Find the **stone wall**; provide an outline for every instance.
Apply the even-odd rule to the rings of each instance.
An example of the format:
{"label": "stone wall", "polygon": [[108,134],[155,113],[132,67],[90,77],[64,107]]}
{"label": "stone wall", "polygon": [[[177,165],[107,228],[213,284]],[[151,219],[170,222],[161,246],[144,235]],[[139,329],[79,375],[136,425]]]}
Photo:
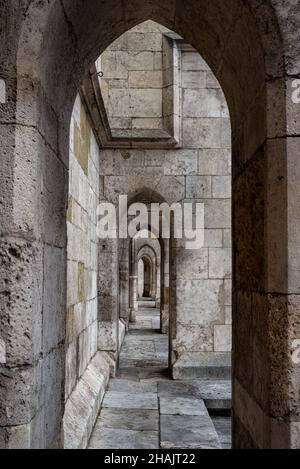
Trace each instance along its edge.
{"label": "stone wall", "polygon": [[[146,202],[153,202],[155,193],[168,203],[190,201],[203,202],[205,207],[205,247],[199,251],[188,251],[173,244],[171,255],[173,262],[170,273],[171,277],[172,333],[172,362],[175,378],[190,373],[197,367],[212,368],[218,365],[221,376],[225,368],[226,377],[229,372],[231,344],[231,137],[229,113],[223,93],[212,72],[202,58],[191,46],[179,41],[177,36],[174,45],[178,50],[178,70],[181,105],[179,112],[181,116],[181,145],[174,149],[151,149],[150,145],[145,148],[130,150],[107,149],[100,152],[100,172],[103,178],[103,199],[118,204],[118,194],[127,194],[131,198],[147,192],[151,196]],[[147,30],[153,30],[151,21],[139,26],[139,34],[143,34],[143,47],[150,48],[153,40],[151,34],[146,42]],[[118,49],[119,44],[130,44],[130,33],[126,33],[117,44],[110,46],[112,50]],[[109,79],[106,83],[106,93],[113,92],[115,88],[109,89]],[[122,63],[126,70],[125,55]]]}
{"label": "stone wall", "polygon": [[[0,302],[1,316],[0,333],[5,353],[0,369],[1,448],[21,447],[26,448],[61,446],[61,424],[64,407],[65,308],[65,217],[70,117],[77,89],[88,71],[88,67],[105,48],[125,31],[150,17],[174,29],[201,52],[220,80],[229,104],[233,130],[234,302],[233,312],[234,334],[234,445],[240,448],[299,448],[299,365],[292,363],[293,341],[299,337],[299,173],[299,105],[292,101],[293,82],[300,72],[300,47],[299,34],[300,4],[294,0],[257,2],[250,0],[217,1],[197,0],[179,2],[175,0],[121,1],[50,0],[46,2],[12,0],[0,3],[0,77],[5,81],[6,99],[0,106],[0,132],[1,148],[0,169],[1,283]],[[248,211],[251,204],[261,209]]]}
{"label": "stone wall", "polygon": [[99,150],[84,108],[79,97],[76,100],[71,121],[70,154],[70,168],[69,197],[67,217],[68,254],[67,295],[67,340],[66,385],[66,399],[68,398],[90,361],[97,351],[97,321],[98,317],[97,276],[98,266],[97,262],[98,250],[98,242],[96,234],[96,213],[99,197]]}
{"label": "stone wall", "polygon": [[101,73],[100,86],[112,134],[121,137],[141,137],[146,136],[159,138],[163,135],[163,131],[172,133],[174,130],[171,124],[173,120],[173,95],[175,86],[173,70],[173,46],[167,35],[171,31],[152,21],[149,21],[130,30],[106,49],[97,62],[97,70]]}
{"label": "stone wall", "polygon": [[67,305],[66,328],[66,366],[65,389],[64,444],[66,449],[85,448],[94,425],[108,381],[112,364],[109,357],[104,353],[98,353],[98,241],[96,233],[96,212],[99,201],[99,149],[87,114],[79,96],[75,102],[70,125],[69,191],[68,200],[67,223]]}

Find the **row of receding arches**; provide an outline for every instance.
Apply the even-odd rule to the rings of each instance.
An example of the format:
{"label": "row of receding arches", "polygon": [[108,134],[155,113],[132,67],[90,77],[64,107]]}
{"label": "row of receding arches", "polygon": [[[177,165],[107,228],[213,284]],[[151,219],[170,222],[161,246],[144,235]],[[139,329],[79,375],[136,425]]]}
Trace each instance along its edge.
{"label": "row of receding arches", "polygon": [[299,337],[299,193],[297,186],[300,171],[298,154],[299,144],[299,110],[289,97],[293,78],[299,75],[299,5],[291,0],[262,2],[234,0],[196,1],[151,0],[142,2],[64,0],[66,1],[27,2],[26,8],[15,1],[1,3],[0,14],[5,19],[1,33],[0,72],[6,81],[7,103],[1,106],[0,128],[2,153],[0,174],[1,196],[1,274],[6,286],[0,291],[1,313],[1,337],[5,344],[5,358],[1,366],[0,422],[2,447],[17,444],[16,434],[22,436],[24,447],[62,447],[61,428],[64,411],[66,286],[64,278],[66,259],[66,208],[69,124],[75,97],[82,80],[100,53],[122,33],[143,21],[152,19],[176,31],[201,53],[219,80],[226,96],[231,116],[233,139],[233,234],[234,246],[233,275],[233,383],[234,443],[236,447],[283,448],[299,447],[299,367],[290,359],[294,341]]}

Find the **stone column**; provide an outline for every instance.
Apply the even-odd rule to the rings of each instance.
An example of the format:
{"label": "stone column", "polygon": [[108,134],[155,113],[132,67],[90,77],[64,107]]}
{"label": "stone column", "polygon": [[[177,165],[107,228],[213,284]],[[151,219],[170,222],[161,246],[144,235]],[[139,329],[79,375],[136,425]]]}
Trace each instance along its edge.
{"label": "stone column", "polygon": [[130,318],[129,311],[129,287],[130,289],[129,282],[130,284],[129,275],[130,268],[129,263],[129,248],[130,244],[129,240],[121,240],[119,268],[120,288],[120,318],[124,320],[128,328]]}
{"label": "stone column", "polygon": [[136,322],[136,314],[138,310],[138,278],[137,274],[136,255],[136,249],[135,242],[134,238],[131,242],[130,259],[130,265],[129,288],[129,306],[130,322]]}
{"label": "stone column", "polygon": [[161,312],[161,334],[168,334],[169,330],[169,321],[170,299],[170,281],[169,277],[170,263],[170,255],[169,251],[170,241],[165,239],[163,242],[163,255],[161,259],[161,277],[162,275],[161,282],[161,306],[160,304]]}
{"label": "stone column", "polygon": [[100,240],[99,245],[98,296],[98,350],[108,352],[116,362],[119,348],[118,344],[119,312],[119,259],[118,240]]}

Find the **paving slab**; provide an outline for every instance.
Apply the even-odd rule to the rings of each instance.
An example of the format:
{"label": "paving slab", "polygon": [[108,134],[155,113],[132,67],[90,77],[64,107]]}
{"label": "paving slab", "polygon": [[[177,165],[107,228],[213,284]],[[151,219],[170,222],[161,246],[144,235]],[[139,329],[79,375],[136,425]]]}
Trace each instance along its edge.
{"label": "paving slab", "polygon": [[127,379],[120,379],[116,378],[111,380],[109,386],[109,391],[126,392],[134,394],[135,393],[157,393],[157,383],[155,382],[144,381],[143,383],[134,381]]}
{"label": "paving slab", "polygon": [[199,389],[194,382],[184,381],[177,381],[167,380],[169,381],[159,382],[158,385],[158,393],[159,397],[178,397],[184,398],[188,396],[190,398],[201,399],[201,394]]}
{"label": "paving slab", "polygon": [[96,429],[90,441],[89,449],[131,449],[159,449],[159,432],[146,432],[129,430],[105,428],[100,428]]}
{"label": "paving slab", "polygon": [[160,420],[161,448],[166,449],[221,449],[221,444],[219,438],[212,421],[208,415],[198,416],[189,416],[189,419],[185,416],[162,415]]}
{"label": "paving slab", "polygon": [[195,379],[187,379],[180,381],[171,380],[168,365],[168,336],[160,334],[156,329],[159,319],[159,311],[148,309],[137,312],[137,323],[131,326],[121,350],[120,363],[116,378],[111,380],[105,396],[102,408],[90,442],[90,449],[186,449],[229,449],[231,445],[231,417],[209,415],[207,408],[212,410],[229,409],[231,405],[231,384],[229,380]]}
{"label": "paving slab", "polygon": [[136,393],[134,394],[126,392],[108,391],[105,396],[102,407],[105,408],[120,408],[135,409],[139,409],[158,410],[158,401],[157,394],[151,393]]}
{"label": "paving slab", "polygon": [[154,410],[132,409],[102,409],[98,425],[98,428],[112,428],[128,430],[141,431],[159,431],[159,417],[158,412]]}
{"label": "paving slab", "polygon": [[160,400],[160,415],[174,415],[197,416],[208,416],[208,412],[203,400],[198,400],[194,399],[171,397],[173,398],[165,397],[161,397]]}

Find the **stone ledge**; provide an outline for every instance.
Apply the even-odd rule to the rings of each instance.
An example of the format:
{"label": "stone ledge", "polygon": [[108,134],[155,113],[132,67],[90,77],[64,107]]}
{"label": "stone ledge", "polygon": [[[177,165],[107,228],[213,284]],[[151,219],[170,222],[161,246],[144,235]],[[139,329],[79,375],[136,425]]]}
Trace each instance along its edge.
{"label": "stone ledge", "polygon": [[104,352],[98,352],[89,365],[66,404],[63,422],[64,446],[65,449],[86,449],[90,436],[94,427],[109,380],[111,369],[111,358]]}
{"label": "stone ledge", "polygon": [[223,380],[231,380],[231,354],[229,353],[186,352],[177,360],[172,369],[172,375],[174,380],[208,379]]}

